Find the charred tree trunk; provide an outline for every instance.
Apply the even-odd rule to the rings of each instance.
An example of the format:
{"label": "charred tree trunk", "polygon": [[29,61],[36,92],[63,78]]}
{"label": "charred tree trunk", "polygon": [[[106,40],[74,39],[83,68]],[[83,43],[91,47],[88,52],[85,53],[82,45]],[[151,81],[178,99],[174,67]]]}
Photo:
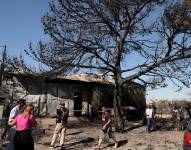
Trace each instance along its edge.
{"label": "charred tree trunk", "polygon": [[124,129],[124,124],[123,113],[121,104],[122,96],[122,89],[121,85],[117,80],[116,82],[114,92],[114,98],[113,102],[114,112],[114,122],[116,130],[117,131],[118,131],[122,132]]}

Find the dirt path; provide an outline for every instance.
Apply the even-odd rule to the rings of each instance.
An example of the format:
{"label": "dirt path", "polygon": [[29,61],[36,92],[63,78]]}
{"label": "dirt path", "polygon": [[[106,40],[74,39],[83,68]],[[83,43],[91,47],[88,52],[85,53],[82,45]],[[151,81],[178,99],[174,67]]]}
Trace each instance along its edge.
{"label": "dirt path", "polygon": [[[125,133],[115,133],[116,137],[119,142],[119,150],[177,150],[182,149],[183,131],[157,131],[150,133],[150,134],[146,132],[145,128],[147,127],[143,126],[140,126],[140,123],[131,123],[133,122],[129,123],[129,128],[127,128]],[[93,124],[86,122],[80,122],[75,118],[70,118],[69,120],[67,133],[65,143],[65,147],[63,147],[67,150],[93,150],[92,147],[96,145],[96,143],[99,133],[99,126],[95,124]],[[40,138],[36,138],[35,143],[35,149],[38,150],[44,150],[48,149],[48,145],[50,144],[51,139],[55,123],[55,119],[51,119],[45,118],[47,119],[40,119],[39,121],[41,125],[40,126],[45,129],[45,133],[41,133],[41,137]],[[103,143],[102,148],[107,150],[112,149],[112,145],[108,143]],[[58,148],[54,149],[57,150]]]}
{"label": "dirt path", "polygon": [[[126,132],[122,133],[115,133],[116,138],[119,142],[118,150],[182,150],[183,137],[184,131],[157,131],[150,133],[150,134],[146,132],[146,127],[139,122],[128,122],[128,128],[126,128]],[[79,118],[74,118],[70,117],[68,123],[68,128],[66,134],[65,144],[64,148],[67,150],[93,150],[92,146],[95,146],[98,138],[99,132],[99,125],[95,124],[82,120],[79,121]],[[35,143],[35,150],[47,150],[51,140],[53,131],[55,126],[55,118],[42,118],[38,120],[38,127],[40,127],[40,130],[35,130],[35,135],[39,135],[34,137]],[[102,143],[102,150],[108,150],[113,149],[112,144],[106,143]],[[60,148],[55,148],[57,150]]]}

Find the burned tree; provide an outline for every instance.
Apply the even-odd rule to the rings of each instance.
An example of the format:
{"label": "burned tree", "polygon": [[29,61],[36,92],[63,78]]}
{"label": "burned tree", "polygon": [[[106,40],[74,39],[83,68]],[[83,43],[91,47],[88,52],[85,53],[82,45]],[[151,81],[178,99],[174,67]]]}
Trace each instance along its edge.
{"label": "burned tree", "polygon": [[113,75],[115,82],[114,99],[113,103],[116,123],[116,128],[123,129],[123,113],[121,107],[121,94],[123,85],[135,81],[139,82],[152,88],[159,86],[167,86],[166,79],[170,79],[175,84],[179,87],[183,85],[189,86],[190,67],[191,53],[190,36],[191,30],[191,15],[189,5],[187,5],[188,1],[184,0],[178,2],[171,0],[166,1],[154,0],[85,0],[78,1],[73,0],[57,0],[49,3],[50,8],[50,12],[43,16],[42,21],[45,33],[50,36],[50,42],[39,42],[37,48],[30,47],[27,53],[37,60],[48,66],[52,73],[57,73],[82,72],[101,73],[104,75]]}

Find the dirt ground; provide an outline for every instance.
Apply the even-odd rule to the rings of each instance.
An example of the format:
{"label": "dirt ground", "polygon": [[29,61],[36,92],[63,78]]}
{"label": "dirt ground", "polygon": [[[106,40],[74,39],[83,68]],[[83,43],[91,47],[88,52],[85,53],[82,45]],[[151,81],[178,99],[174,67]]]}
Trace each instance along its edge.
{"label": "dirt ground", "polygon": [[[160,131],[160,130],[152,132],[150,134],[146,132],[146,126],[142,126],[142,122],[128,122],[124,133],[119,133],[115,132],[116,139],[119,141],[119,147],[116,149],[123,150],[181,150],[182,148],[183,137],[184,131]],[[99,124],[91,123],[82,118],[78,118],[70,117],[68,121],[68,125],[66,135],[65,146],[63,147],[67,150],[93,150],[92,146],[95,146],[98,138],[99,132]],[[35,150],[47,150],[51,140],[53,131],[55,126],[55,118],[38,118],[39,129],[34,132],[35,138]],[[113,145],[109,143],[105,142],[102,144],[102,148],[107,150],[112,149]],[[55,148],[57,150],[60,148]]]}

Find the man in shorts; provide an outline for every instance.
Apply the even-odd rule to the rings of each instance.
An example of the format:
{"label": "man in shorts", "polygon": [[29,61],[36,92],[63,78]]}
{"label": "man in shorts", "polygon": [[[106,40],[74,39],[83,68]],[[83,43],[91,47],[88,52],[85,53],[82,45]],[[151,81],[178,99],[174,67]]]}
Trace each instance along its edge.
{"label": "man in shorts", "polygon": [[102,107],[102,118],[101,129],[99,137],[98,143],[96,147],[93,148],[96,149],[100,149],[101,145],[103,140],[107,140],[112,139],[114,142],[115,143],[114,148],[117,148],[118,146],[118,144],[116,140],[112,131],[111,120],[110,113],[108,112],[106,107]]}

